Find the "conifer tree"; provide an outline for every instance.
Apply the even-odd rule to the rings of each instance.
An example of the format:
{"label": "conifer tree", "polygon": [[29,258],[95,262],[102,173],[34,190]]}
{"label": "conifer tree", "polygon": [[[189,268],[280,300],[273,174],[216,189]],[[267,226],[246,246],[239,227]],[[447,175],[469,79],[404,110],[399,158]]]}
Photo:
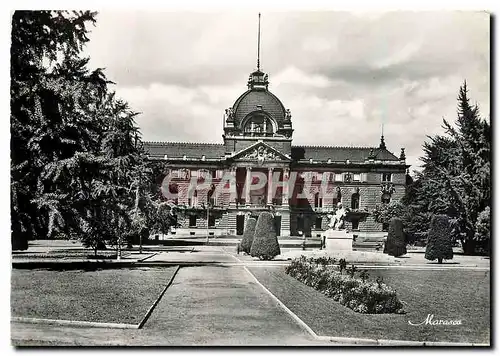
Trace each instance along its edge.
{"label": "conifer tree", "polygon": [[389,228],[387,240],[383,252],[395,257],[401,256],[407,253],[406,247],[405,234],[403,230],[403,223],[401,219],[397,218],[392,218],[389,224]]}
{"label": "conifer tree", "polygon": [[270,260],[272,259],[281,253],[275,229],[274,218],[270,212],[261,212],[258,217],[255,229],[254,237],[250,251],[251,257],[258,257],[263,260]]}
{"label": "conifer tree", "polygon": [[242,239],[241,242],[241,249],[248,254],[250,254],[250,249],[251,249],[254,237],[255,229],[257,221],[255,218],[249,217],[246,221]]}
{"label": "conifer tree", "polygon": [[433,260],[438,259],[438,263],[441,264],[444,259],[452,259],[453,255],[452,244],[451,227],[449,219],[447,215],[435,215],[431,221],[431,226],[428,237],[428,242],[426,247],[425,258],[429,260]]}
{"label": "conifer tree", "polygon": [[478,105],[471,105],[468,96],[467,84],[465,83],[459,90],[458,103],[458,113],[456,122],[453,126],[443,119],[443,126],[446,131],[446,136],[439,136],[429,137],[429,141],[424,144],[423,170],[409,188],[410,192],[408,201],[411,211],[412,218],[409,224],[410,229],[425,233],[429,227],[431,219],[434,214],[446,214],[452,219],[453,227],[452,234],[454,239],[461,241],[464,253],[473,255],[476,251],[476,245],[489,246],[489,234],[476,234],[476,228],[480,213],[485,211],[491,204],[491,131],[489,122],[480,117]]}

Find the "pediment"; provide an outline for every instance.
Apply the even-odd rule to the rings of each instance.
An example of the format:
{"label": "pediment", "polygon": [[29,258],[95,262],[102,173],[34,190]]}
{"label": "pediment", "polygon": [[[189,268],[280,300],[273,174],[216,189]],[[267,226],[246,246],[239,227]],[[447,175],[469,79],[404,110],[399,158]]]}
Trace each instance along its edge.
{"label": "pediment", "polygon": [[262,141],[260,141],[236,153],[232,156],[230,158],[234,160],[251,161],[256,161],[261,163],[265,161],[270,161],[274,162],[279,161],[289,162],[292,160],[288,156]]}

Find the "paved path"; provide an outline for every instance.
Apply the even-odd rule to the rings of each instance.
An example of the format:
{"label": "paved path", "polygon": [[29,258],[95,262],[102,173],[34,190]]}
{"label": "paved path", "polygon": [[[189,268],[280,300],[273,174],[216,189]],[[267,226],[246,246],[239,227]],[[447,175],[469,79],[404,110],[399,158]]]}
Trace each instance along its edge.
{"label": "paved path", "polygon": [[256,284],[251,276],[243,267],[204,266],[181,268],[174,282],[168,290],[145,326],[144,330],[162,329],[166,340],[171,344],[198,345],[202,344],[223,345],[299,345],[313,342],[312,338],[283,310],[261,286]]}

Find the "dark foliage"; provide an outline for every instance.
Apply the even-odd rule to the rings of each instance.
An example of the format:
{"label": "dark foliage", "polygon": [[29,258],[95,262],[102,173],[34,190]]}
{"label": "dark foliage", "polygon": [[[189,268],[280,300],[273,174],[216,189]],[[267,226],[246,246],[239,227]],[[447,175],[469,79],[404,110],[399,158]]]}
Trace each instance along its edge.
{"label": "dark foliage", "polygon": [[281,253],[275,230],[274,219],[273,215],[269,212],[262,212],[259,216],[256,224],[253,242],[250,251],[251,256],[264,260],[270,260]]}
{"label": "dark foliage", "polygon": [[407,253],[406,247],[405,236],[403,229],[403,223],[401,219],[397,218],[392,218],[389,224],[389,228],[387,240],[385,244],[383,252],[395,257],[399,257]]}
{"label": "dark foliage", "polygon": [[255,218],[250,217],[246,220],[243,236],[241,242],[241,250],[247,253],[248,254],[250,254],[250,249],[251,249],[254,237],[255,229],[257,221]]}
{"label": "dark foliage", "polygon": [[435,215],[431,221],[431,228],[429,232],[427,245],[425,255],[425,259],[432,260],[438,259],[441,264],[443,259],[453,259],[453,252],[452,248],[453,242],[451,232],[451,227],[449,217],[445,215]]}

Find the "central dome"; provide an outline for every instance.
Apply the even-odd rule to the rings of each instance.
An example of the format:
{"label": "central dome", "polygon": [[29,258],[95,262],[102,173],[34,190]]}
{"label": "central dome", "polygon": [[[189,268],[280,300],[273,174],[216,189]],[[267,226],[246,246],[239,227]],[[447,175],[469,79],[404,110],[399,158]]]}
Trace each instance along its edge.
{"label": "central dome", "polygon": [[265,90],[255,89],[250,89],[241,95],[235,102],[233,106],[234,118],[236,127],[241,127],[241,125],[247,116],[257,111],[262,111],[270,116],[278,125],[282,124],[285,119],[286,111],[282,103],[276,96],[266,89]]}
{"label": "central dome", "polygon": [[291,114],[277,97],[268,90],[268,75],[258,69],[258,70],[251,73],[247,84],[249,89],[241,95],[235,102],[232,107],[226,110],[225,133],[229,135],[260,136],[287,137],[291,137],[293,130],[291,126]]}

